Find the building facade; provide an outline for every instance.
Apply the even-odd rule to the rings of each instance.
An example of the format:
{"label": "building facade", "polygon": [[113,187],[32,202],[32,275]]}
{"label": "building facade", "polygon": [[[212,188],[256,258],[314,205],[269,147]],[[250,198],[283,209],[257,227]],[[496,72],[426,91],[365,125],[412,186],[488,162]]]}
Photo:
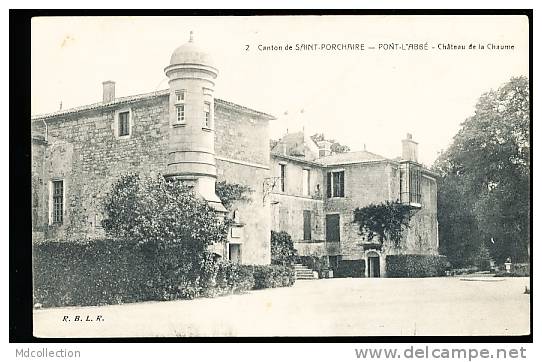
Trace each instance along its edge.
{"label": "building facade", "polygon": [[[276,184],[271,195],[272,229],[288,232],[292,237],[295,247],[301,255],[327,256],[332,267],[337,267],[342,261],[360,261],[364,264],[365,276],[372,277],[385,276],[386,255],[401,254],[415,254],[438,255],[437,194],[436,175],[419,164],[417,158],[418,146],[409,133],[402,143],[403,154],[394,160],[366,151],[331,154],[330,142],[322,141],[317,144],[302,132],[287,135],[277,142],[271,151],[271,169],[275,176]],[[396,246],[388,240],[381,244],[367,241],[359,234],[359,227],[354,221],[354,209],[387,201],[398,201],[410,207],[410,221],[400,245]]]}
{"label": "building facade", "polygon": [[[213,97],[214,86],[219,77],[218,69],[210,55],[196,46],[191,36],[187,43],[175,49],[164,71],[169,80],[169,88],[161,91],[121,98],[115,97],[115,82],[103,82],[103,102],[32,117],[32,220],[34,240],[55,239],[68,241],[106,236],[100,224],[104,217],[101,202],[113,184],[122,175],[134,172],[146,175],[162,174],[167,178],[191,183],[198,194],[220,213],[230,213],[236,222],[230,231],[228,244],[216,251],[221,256],[245,264],[270,264],[270,230],[290,232],[300,254],[327,257],[333,265],[345,260],[366,260],[368,276],[384,275],[385,255],[392,253],[436,254],[438,249],[436,210],[436,182],[433,174],[417,163],[417,144],[409,137],[403,141],[403,154],[400,159],[392,160],[364,151],[332,155],[329,142],[324,141],[317,144],[301,132],[285,135],[271,151],[269,147],[269,122],[274,121],[274,116]],[[386,244],[382,247],[367,244],[361,238],[352,220],[354,208],[384,201],[400,200],[412,206],[413,214],[410,227],[404,241],[399,249]],[[250,201],[235,203],[227,211],[214,191],[217,180],[249,186],[252,190]]]}

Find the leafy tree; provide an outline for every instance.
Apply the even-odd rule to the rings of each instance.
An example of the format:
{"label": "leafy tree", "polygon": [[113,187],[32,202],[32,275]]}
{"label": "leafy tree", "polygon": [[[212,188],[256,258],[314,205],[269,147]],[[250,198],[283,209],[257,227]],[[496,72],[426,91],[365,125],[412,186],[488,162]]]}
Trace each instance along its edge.
{"label": "leafy tree", "polygon": [[286,232],[282,231],[281,232],[271,231],[271,258],[272,264],[279,265],[291,265],[294,263],[297,252],[294,248],[293,242],[290,235]]}
{"label": "leafy tree", "polygon": [[107,215],[102,224],[108,235],[115,238],[137,240],[141,243],[178,243],[183,245],[186,250],[196,253],[200,253],[213,243],[226,241],[227,230],[228,226],[204,200],[198,197],[186,186],[181,183],[168,181],[160,175],[156,177],[142,177],[136,174],[130,174],[121,177],[113,186],[111,190],[104,199],[103,206]]}
{"label": "leafy tree", "polygon": [[359,231],[368,241],[372,241],[376,236],[378,242],[382,244],[385,240],[389,240],[393,242],[395,246],[398,246],[401,240],[404,229],[408,227],[410,219],[410,210],[409,206],[403,204],[398,201],[387,201],[380,204],[373,204],[360,208],[354,209],[354,222],[359,225]]}
{"label": "leafy tree", "polygon": [[[439,207],[439,232],[442,251],[456,264],[464,263],[475,256],[483,242],[494,240],[490,245],[489,252],[499,263],[510,256],[515,262],[527,260],[529,254],[530,224],[530,120],[529,82],[525,76],[512,79],[497,90],[493,90],[482,95],[477,103],[474,114],[464,121],[451,146],[439,156],[432,169],[440,174],[438,199]],[[470,247],[466,250],[462,250],[466,243]]]}
{"label": "leafy tree", "polygon": [[326,140],[332,143],[331,147],[331,151],[335,153],[342,153],[349,152],[350,148],[349,147],[345,145],[341,145],[340,143],[333,139],[326,139],[324,134],[322,133],[317,133],[313,135],[312,134],[311,139],[316,142],[317,142]]}

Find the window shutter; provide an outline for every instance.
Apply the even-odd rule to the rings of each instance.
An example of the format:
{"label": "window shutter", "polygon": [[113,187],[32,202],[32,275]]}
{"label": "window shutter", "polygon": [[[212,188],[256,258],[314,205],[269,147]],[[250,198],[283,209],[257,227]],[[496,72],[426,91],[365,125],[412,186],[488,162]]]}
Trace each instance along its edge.
{"label": "window shutter", "polygon": [[311,240],[311,211],[309,210],[303,210],[303,240]]}
{"label": "window shutter", "polygon": [[344,183],[344,172],[341,172],[339,176],[340,188],[340,197],[344,197],[345,196]]}
{"label": "window shutter", "polygon": [[328,172],[327,175],[327,197],[330,198],[331,198],[332,185],[331,184],[332,177],[331,172]]}

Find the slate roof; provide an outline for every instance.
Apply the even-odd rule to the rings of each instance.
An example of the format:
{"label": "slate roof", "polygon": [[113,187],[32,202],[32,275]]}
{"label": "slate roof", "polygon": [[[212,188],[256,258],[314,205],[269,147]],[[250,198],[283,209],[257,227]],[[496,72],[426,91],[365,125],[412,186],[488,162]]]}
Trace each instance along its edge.
{"label": "slate roof", "polygon": [[391,160],[383,156],[366,151],[356,151],[354,152],[338,153],[328,156],[318,158],[316,161],[326,166],[357,163],[371,162],[384,161],[391,161]]}
{"label": "slate roof", "polygon": [[[131,103],[168,95],[169,93],[169,89],[165,89],[157,91],[124,97],[120,97],[110,102],[105,103],[103,102],[99,102],[63,110],[56,111],[51,113],[36,115],[31,117],[31,120],[47,119],[76,113],[86,111],[118,105]],[[221,99],[215,98],[215,104],[217,104],[232,109],[264,118],[268,120],[272,120],[276,119],[274,116],[246,107],[230,102]]]}

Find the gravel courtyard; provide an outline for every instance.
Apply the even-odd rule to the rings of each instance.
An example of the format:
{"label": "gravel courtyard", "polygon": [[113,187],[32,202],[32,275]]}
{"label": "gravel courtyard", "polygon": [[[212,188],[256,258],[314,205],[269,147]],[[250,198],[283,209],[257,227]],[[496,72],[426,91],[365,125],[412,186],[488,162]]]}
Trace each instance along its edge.
{"label": "gravel courtyard", "polygon": [[[34,310],[34,335],[45,337],[193,336],[366,336],[399,335],[520,335],[529,333],[530,316],[529,295],[523,294],[524,289],[529,283],[529,278],[474,278],[468,281],[461,278],[427,278],[423,279],[330,279],[310,281],[297,281],[294,287],[253,291],[246,294],[188,301],[151,302],[95,307],[77,307]],[[80,316],[81,321],[75,321],[76,316]],[[101,316],[102,321],[97,321],[97,316]],[[66,316],[70,321],[62,321]]]}

